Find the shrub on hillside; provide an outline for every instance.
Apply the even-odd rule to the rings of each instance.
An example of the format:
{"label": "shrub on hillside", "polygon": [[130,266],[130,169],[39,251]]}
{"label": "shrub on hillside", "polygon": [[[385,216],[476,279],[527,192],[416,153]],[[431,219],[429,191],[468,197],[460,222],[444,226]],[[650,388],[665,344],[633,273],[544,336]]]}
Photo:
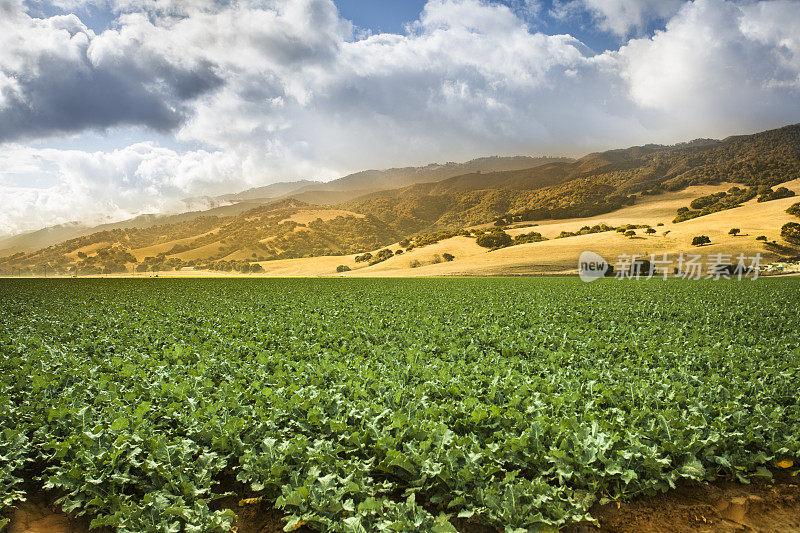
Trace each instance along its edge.
{"label": "shrub on hillside", "polygon": [[690,207],[696,210],[700,210],[711,205],[715,203],[721,199],[727,196],[727,192],[721,192],[698,198],[694,200],[690,203]]}
{"label": "shrub on hillside", "polygon": [[786,241],[791,243],[800,245],[800,223],[790,222],[781,227],[781,237],[785,239]]}
{"label": "shrub on hillside", "polygon": [[514,245],[524,244],[531,243],[540,242],[546,240],[541,233],[534,231],[527,233],[514,236]]}
{"label": "shrub on hillside", "polygon": [[758,198],[757,202],[763,202],[786,198],[793,197],[795,196],[795,192],[784,187],[781,187],[774,190],[770,189],[769,188],[762,192]]}
{"label": "shrub on hillside", "polygon": [[676,223],[740,206],[744,202],[756,197],[758,191],[756,187],[750,187],[746,189],[741,189],[737,187],[732,187],[727,193],[721,192],[698,198],[692,201],[690,205],[692,209],[686,207],[682,207],[677,210],[677,215],[673,222]]}
{"label": "shrub on hillside", "polygon": [[381,262],[386,260],[390,258],[394,255],[393,251],[389,249],[382,249],[369,261],[369,265],[373,265]]}
{"label": "shrub on hillside", "polygon": [[511,245],[513,241],[510,235],[501,230],[493,230],[493,231],[479,235],[476,239],[476,243],[480,246],[493,249],[509,246]]}

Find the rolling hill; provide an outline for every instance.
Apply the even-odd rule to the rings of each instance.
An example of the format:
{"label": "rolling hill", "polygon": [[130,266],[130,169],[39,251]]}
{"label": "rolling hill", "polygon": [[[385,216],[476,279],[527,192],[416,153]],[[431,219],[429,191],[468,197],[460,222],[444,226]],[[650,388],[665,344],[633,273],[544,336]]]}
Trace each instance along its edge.
{"label": "rolling hill", "polygon": [[524,169],[559,161],[570,161],[570,158],[513,156],[509,157],[484,157],[461,163],[431,164],[421,167],[410,167],[381,170],[368,170],[352,174],[327,182],[304,180],[282,182],[215,197],[189,198],[183,201],[188,205],[207,205],[213,207],[203,210],[192,210],[175,215],[146,214],[127,220],[95,226],[89,226],[76,222],[64,224],[22,234],[0,238],[0,257],[23,252],[32,252],[67,240],[115,229],[145,228],[157,225],[167,225],[205,216],[226,216],[238,214],[258,206],[270,203],[280,199],[292,198],[309,203],[321,205],[335,205],[375,191],[406,186],[414,183],[431,182],[470,172]]}
{"label": "rolling hill", "polygon": [[[577,242],[590,236],[576,232],[590,222],[620,220],[617,213],[627,213],[625,224],[653,224],[653,212],[675,237],[663,239],[666,243],[715,219],[732,224],[740,212],[776,223],[792,218],[785,211],[797,190],[795,179],[800,176],[800,126],[794,125],[753,135],[730,137],[721,141],[703,139],[672,146],[650,145],[590,154],[580,159],[485,158],[467,163],[360,173],[336,181],[325,193],[350,195],[365,184],[410,183],[401,187],[370,192],[334,205],[307,202],[297,198],[312,193],[317,184],[306,184],[292,190],[288,198],[277,200],[251,198],[260,192],[246,192],[237,203],[207,211],[162,217],[142,217],[31,251],[22,251],[0,259],[0,273],[39,273],[46,265],[52,272],[85,274],[182,269],[225,271],[270,270],[271,262],[311,257],[341,258],[341,265],[355,271],[382,272],[395,263],[408,266],[421,249],[435,250],[443,242],[460,250],[450,268],[464,267],[467,255],[506,262],[522,249],[521,245],[489,253],[475,245],[475,236],[493,224],[508,227],[510,236],[531,231],[513,229],[523,225],[558,226],[563,219],[577,227],[562,230],[576,235]],[[557,251],[570,249],[570,241],[542,234],[547,241],[522,245],[550,249],[550,257],[558,257]],[[764,251],[775,257],[795,254],[796,248],[779,241],[779,226],[766,231],[777,238]],[[402,258],[394,252],[376,256],[386,245],[401,246],[407,252]],[[601,244],[619,243],[616,234],[606,243],[603,231],[591,237]],[[496,170],[496,166],[515,166],[523,163],[535,165],[525,169]],[[448,177],[454,167],[472,166],[469,172]],[[369,251],[373,257],[356,263],[355,254]],[[690,213],[693,219],[682,222],[677,213]],[[684,244],[681,239],[668,246],[677,249]],[[494,159],[494,171],[477,168],[487,166]],[[418,183],[421,176],[441,178]],[[314,260],[320,266],[337,259]],[[772,187],[792,185],[783,191]],[[711,206],[694,211],[696,205]]]}

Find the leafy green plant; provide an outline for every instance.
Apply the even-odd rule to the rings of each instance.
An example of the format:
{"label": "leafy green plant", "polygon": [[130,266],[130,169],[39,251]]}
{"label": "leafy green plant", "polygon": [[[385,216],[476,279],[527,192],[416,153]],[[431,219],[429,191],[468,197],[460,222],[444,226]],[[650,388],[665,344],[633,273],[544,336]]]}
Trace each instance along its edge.
{"label": "leafy green plant", "polygon": [[800,418],[797,309],[800,299],[797,279],[785,278],[748,283],[673,280],[637,284],[612,280],[588,285],[574,279],[279,280],[254,278],[163,280],[4,280],[0,289],[0,518],[23,499],[26,483],[59,495],[61,508],[120,531],[229,531],[237,509],[224,508],[232,489],[237,500],[253,498],[284,513],[288,530],[301,524],[319,531],[454,531],[450,520],[457,516],[508,531],[556,528],[587,518],[594,502],[615,501],[668,490],[684,479],[707,481],[722,476],[744,482],[769,475],[768,465],[800,453]]}

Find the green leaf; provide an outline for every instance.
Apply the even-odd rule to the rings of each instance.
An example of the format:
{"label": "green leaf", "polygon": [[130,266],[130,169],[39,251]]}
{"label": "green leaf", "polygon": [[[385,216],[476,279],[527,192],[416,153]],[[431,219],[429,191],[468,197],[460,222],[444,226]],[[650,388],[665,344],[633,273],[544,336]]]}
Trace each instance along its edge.
{"label": "green leaf", "polygon": [[127,418],[123,417],[118,417],[112,424],[110,428],[113,431],[119,431],[125,429],[129,426],[130,422]]}

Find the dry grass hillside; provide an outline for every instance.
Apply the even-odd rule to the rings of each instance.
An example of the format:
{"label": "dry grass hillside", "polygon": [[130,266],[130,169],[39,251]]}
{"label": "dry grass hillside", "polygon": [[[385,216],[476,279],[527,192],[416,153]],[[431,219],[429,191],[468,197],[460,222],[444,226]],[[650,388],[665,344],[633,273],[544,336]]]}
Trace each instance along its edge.
{"label": "dry grass hillside", "polygon": [[[541,242],[518,245],[491,251],[477,245],[473,237],[456,236],[405,252],[373,265],[355,261],[356,254],[344,256],[326,256],[260,262],[264,272],[255,275],[282,277],[301,276],[387,276],[391,277],[567,274],[576,272],[579,254],[587,249],[599,253],[612,263],[622,254],[646,256],[668,254],[672,259],[682,253],[708,256],[719,253],[751,257],[760,252],[766,263],[782,258],[770,245],[755,240],[757,236],[766,235],[770,243],[774,240],[787,249],[794,248],[780,238],[780,228],[786,223],[797,219],[786,213],[786,209],[797,201],[797,197],[759,203],[754,199],[737,208],[678,223],[672,223],[676,210],[698,197],[726,190],[731,184],[721,184],[717,186],[693,186],[681,191],[643,198],[640,203],[608,214],[589,218],[542,221],[537,226],[509,229],[508,234],[515,235],[535,230],[549,240]],[[657,232],[649,236],[638,230],[634,239],[613,231],[555,239],[563,231],[576,231],[582,227],[596,225],[620,226],[627,224],[652,226]],[[710,236],[712,243],[698,248],[691,245],[692,238],[700,234]],[[216,275],[212,272],[184,271],[160,274],[170,276],[199,276]],[[800,178],[783,184],[800,195]],[[371,250],[374,256],[384,247],[395,251],[401,248],[398,242],[388,246]],[[731,228],[741,228],[741,235],[735,237],[728,234]],[[352,270],[342,273],[336,272],[338,265],[345,265]],[[441,259],[447,252],[455,257],[449,262]]]}
{"label": "dry grass hillside", "polygon": [[[513,246],[489,252],[475,244],[474,239],[456,237],[390,259],[377,265],[348,273],[348,275],[507,275],[564,272],[576,272],[579,253],[588,250],[597,251],[610,261],[622,254],[634,255],[696,253],[707,255],[719,253],[753,255],[760,252],[767,260],[779,259],[779,255],[754,238],[765,234],[769,240],[781,242],[779,234],[782,225],[794,219],[785,210],[797,200],[791,198],[762,203],[752,200],[739,207],[676,224],[671,222],[676,210],[694,198],[727,189],[728,184],[717,186],[700,186],[645,199],[640,203],[609,214],[589,218],[546,221],[536,226],[509,230],[511,236],[535,229],[550,241]],[[581,227],[596,224],[621,225],[625,224],[650,225],[658,232],[651,236],[640,233],[634,238],[628,238],[614,231],[556,239],[562,231],[577,231]],[[711,238],[712,244],[699,248],[691,246],[692,237],[703,234]],[[456,256],[452,262],[432,263],[434,256],[447,252]],[[800,179],[784,185],[800,194]],[[728,234],[731,228],[741,228],[742,234],[734,237]],[[423,266],[411,269],[408,264],[416,258]]]}
{"label": "dry grass hillside", "polygon": [[[676,210],[694,198],[726,189],[727,185],[691,187],[683,191],[645,199],[639,204],[605,215],[581,219],[546,221],[534,227],[508,230],[511,235],[536,230],[550,240],[508,247],[489,252],[475,244],[474,239],[456,237],[390,259],[380,264],[346,273],[351,276],[368,275],[397,276],[500,275],[513,275],[555,273],[576,273],[580,253],[587,250],[596,251],[612,264],[622,254],[647,256],[651,254],[677,256],[682,253],[707,256],[719,253],[737,255],[742,253],[749,257],[761,252],[765,261],[776,261],[782,257],[767,245],[754,239],[761,235],[788,247],[780,238],[780,228],[786,223],[797,219],[786,213],[786,209],[797,201],[797,197],[760,203],[753,199],[740,207],[675,224],[671,222]],[[640,229],[635,238],[626,237],[614,231],[555,239],[562,231],[578,231],[581,227],[604,223],[613,226],[626,224],[651,225],[658,233],[646,236]],[[690,244],[695,235],[708,235],[712,241],[710,245],[695,248]],[[447,252],[456,256],[452,262],[432,263],[434,256]],[[800,195],[800,179],[783,184]],[[419,259],[424,265],[413,269],[408,266],[413,259]],[[735,237],[728,234],[731,228],[741,228],[741,234]]]}
{"label": "dry grass hillside", "polygon": [[[534,231],[541,233],[546,241],[512,246],[491,251],[476,244],[474,236],[454,236],[425,246],[415,247],[375,264],[355,260],[359,254],[341,255],[323,255],[311,257],[255,261],[263,270],[256,273],[241,274],[200,268],[158,272],[160,276],[260,275],[265,276],[411,276],[535,275],[576,273],[579,254],[586,250],[596,251],[613,264],[621,254],[645,256],[668,254],[672,259],[682,253],[709,255],[721,253],[735,256],[741,253],[750,257],[760,252],[765,262],[778,260],[787,255],[800,254],[800,250],[780,238],[780,228],[788,222],[798,220],[785,212],[800,196],[759,203],[755,198],[738,207],[678,223],[672,223],[676,211],[696,198],[728,190],[732,184],[692,186],[680,191],[642,197],[638,203],[607,214],[584,218],[541,221],[533,225],[519,224],[506,230],[511,237]],[[292,234],[306,228],[296,224],[322,223],[334,220],[361,221],[365,216],[336,209],[304,208],[281,213],[279,222],[290,222]],[[583,227],[602,224],[617,227],[626,225],[651,226],[657,233],[648,235],[640,228],[632,239],[614,231],[558,238],[562,232],[576,232]],[[221,242],[217,228],[200,235],[210,243],[175,255],[186,261],[217,252]],[[139,260],[159,254],[192,241],[195,237],[168,240],[157,245],[133,248],[132,253]],[[72,258],[79,252],[93,254],[105,243],[92,243],[69,252]],[[708,235],[712,244],[697,248],[691,245],[693,236]],[[375,247],[369,251],[374,257],[383,249],[404,250],[397,241],[391,245]],[[223,257],[228,260],[247,260],[247,251],[239,250]],[[800,178],[782,185],[800,195]],[[740,228],[739,236],[728,235],[731,228]],[[341,264],[351,270],[344,272],[336,272]],[[767,243],[755,240],[760,235],[767,236]],[[454,256],[453,261],[444,261],[445,253]],[[491,223],[475,227],[488,230]]]}

